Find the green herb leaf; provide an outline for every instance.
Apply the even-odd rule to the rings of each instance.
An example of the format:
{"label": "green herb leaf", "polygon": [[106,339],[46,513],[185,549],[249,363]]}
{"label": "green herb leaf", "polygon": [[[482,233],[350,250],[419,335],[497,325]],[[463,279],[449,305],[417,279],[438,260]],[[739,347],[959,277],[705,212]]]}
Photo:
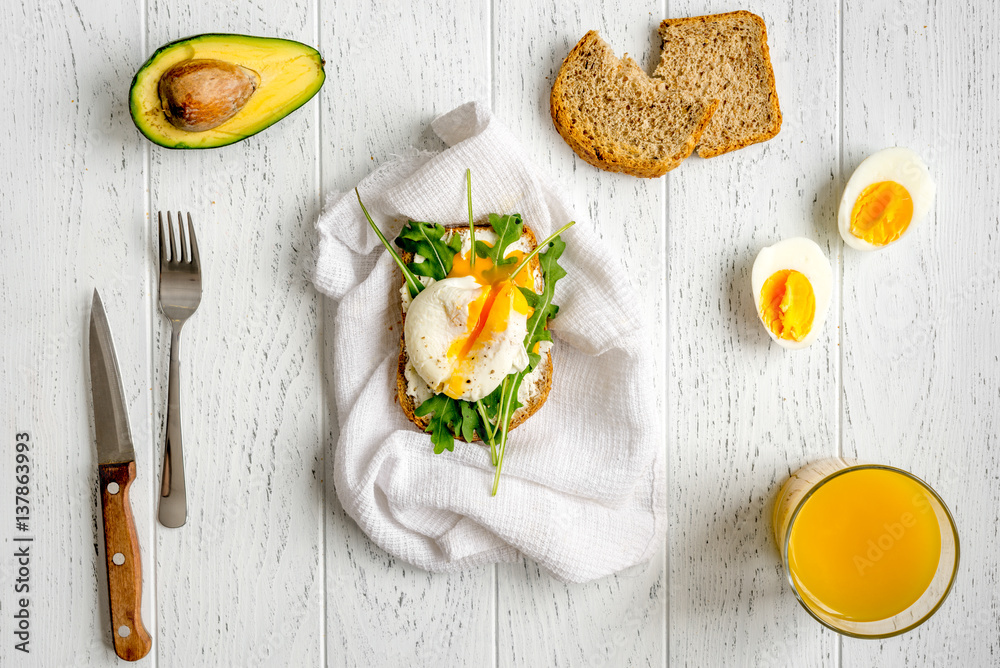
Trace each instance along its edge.
{"label": "green herb leaf", "polygon": [[[466,172],[467,188],[467,199],[469,223],[470,240],[472,248],[476,248],[475,227],[473,217],[472,194],[471,173],[471,169],[467,168]],[[474,270],[477,253],[471,253],[470,264]]]}
{"label": "green herb leaf", "polygon": [[406,265],[398,254],[392,247],[375,223],[366,208],[361,199],[357,188],[355,188],[356,195],[360,206],[369,224],[378,237],[385,248],[390,254],[402,273],[411,297],[415,297],[424,287],[423,285]]}
{"label": "green herb leaf", "polygon": [[524,256],[520,263],[510,275],[511,280],[515,279],[518,274],[526,267],[533,257],[545,248],[549,246],[551,242],[558,238],[560,234],[575,224],[575,221],[571,221],[563,226],[535,247],[531,252]]}
{"label": "green herb leaf", "polygon": [[440,454],[446,450],[454,451],[454,440],[453,431],[460,418],[459,411],[454,400],[443,394],[435,394],[420,405],[414,413],[419,417],[423,417],[429,414],[433,414],[424,432],[430,433],[435,454]]}
{"label": "green herb leaf", "polygon": [[548,241],[546,250],[538,255],[539,264],[544,278],[544,285],[542,293],[538,294],[526,288],[518,288],[534,311],[527,324],[527,332],[524,343],[529,359],[529,364],[522,372],[509,375],[502,384],[502,396],[497,424],[499,428],[495,476],[492,494],[496,495],[505,452],[511,419],[514,413],[521,405],[517,400],[517,393],[523,378],[535,368],[540,361],[540,355],[534,352],[535,345],[541,341],[552,341],[547,326],[550,320],[557,314],[559,307],[553,303],[554,293],[557,281],[566,276],[565,270],[557,263],[566,246],[559,236],[555,236]]}
{"label": "green herb leaf", "polygon": [[531,290],[521,287],[519,289],[529,305],[534,310],[527,322],[527,332],[524,343],[529,359],[529,364],[524,373],[530,372],[540,362],[540,355],[533,351],[538,342],[552,340],[547,327],[548,322],[558,314],[559,306],[553,303],[554,292],[557,281],[566,276],[566,271],[558,264],[558,260],[567,245],[557,236],[550,241],[546,251],[537,255],[544,279],[544,286],[541,294],[537,294]]}
{"label": "green herb leaf", "polygon": [[500,405],[502,400],[503,384],[501,383],[494,391],[474,404],[480,416],[480,424],[482,428],[479,432],[482,440],[490,445],[491,463],[495,466],[497,462],[496,437],[498,431],[497,420],[500,410]]}
{"label": "green herb leaf", "polygon": [[506,257],[508,246],[518,241],[523,234],[523,222],[520,214],[499,215],[490,213],[489,222],[497,236],[497,241],[492,246],[482,241],[477,241],[475,246],[477,256],[483,258],[489,258],[495,267],[506,266],[517,262],[516,257]]}
{"label": "green herb leaf", "polygon": [[497,455],[495,439],[495,427],[488,417],[485,406],[481,400],[476,402],[475,406],[480,418],[479,424],[483,433],[482,439],[488,443],[490,448],[491,464],[496,466],[497,460]]}
{"label": "green herb leaf", "polygon": [[454,256],[461,248],[461,237],[457,234],[453,234],[449,242],[443,240],[446,230],[442,225],[435,223],[409,221],[394,242],[402,249],[413,254],[423,256],[424,260],[417,262],[410,262],[408,266],[415,274],[441,280],[447,277],[453,266]]}
{"label": "green herb leaf", "polygon": [[496,495],[505,452],[511,419],[513,415],[521,405],[517,399],[517,393],[526,372],[522,372],[508,375],[502,384],[502,390],[501,411],[499,416],[500,436],[496,469],[492,491],[492,496]]}
{"label": "green herb leaf", "polygon": [[[482,421],[476,405],[466,401],[453,399],[444,394],[436,394],[419,405],[415,412],[418,418],[433,414],[425,431],[431,434],[431,440],[435,447],[435,454],[440,454],[446,450],[454,451],[454,438],[459,436],[469,443],[475,441],[478,434],[481,439],[486,439],[486,427]],[[496,415],[499,409],[499,391],[490,396],[496,396],[491,414]],[[484,412],[490,410],[484,404]]]}
{"label": "green herb leaf", "polygon": [[498,413],[502,396],[502,383],[492,392],[481,400],[486,410],[490,421],[495,420]]}
{"label": "green herb leaf", "polygon": [[456,402],[460,408],[461,418],[460,432],[462,437],[466,442],[471,443],[475,440],[476,433],[483,431],[479,416],[477,411],[473,404],[465,400]]}

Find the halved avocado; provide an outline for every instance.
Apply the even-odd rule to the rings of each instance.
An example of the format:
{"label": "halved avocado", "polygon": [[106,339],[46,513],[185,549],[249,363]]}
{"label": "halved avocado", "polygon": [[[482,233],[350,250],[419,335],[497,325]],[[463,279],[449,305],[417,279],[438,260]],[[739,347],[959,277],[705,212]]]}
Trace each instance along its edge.
{"label": "halved avocado", "polygon": [[[325,81],[324,61],[316,49],[295,41],[233,34],[203,34],[170,43],[158,49],[134,76],[130,92],[130,113],[137,127],[150,141],[168,148],[186,149],[219,147],[237,142],[257,133],[280,120],[313,97]],[[218,100],[220,107],[237,108],[236,113],[216,126],[200,131],[183,130],[179,122],[166,111],[161,82],[165,74],[180,72],[189,61],[220,61],[231,66],[222,71],[247,72],[246,80],[253,85],[237,99],[231,99],[234,86],[224,86],[206,92],[207,96],[218,95],[228,98]],[[212,81],[209,75],[202,80]]]}

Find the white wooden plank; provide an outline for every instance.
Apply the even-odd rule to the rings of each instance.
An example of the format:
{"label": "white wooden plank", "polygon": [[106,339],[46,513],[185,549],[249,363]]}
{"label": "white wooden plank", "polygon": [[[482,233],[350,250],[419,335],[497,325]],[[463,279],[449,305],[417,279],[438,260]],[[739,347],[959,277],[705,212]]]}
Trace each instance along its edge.
{"label": "white wooden plank", "polygon": [[[610,0],[548,6],[497,2],[493,36],[496,79],[493,86],[495,111],[521,141],[532,159],[563,192],[580,225],[594,229],[609,247],[609,262],[621,264],[623,280],[629,280],[642,298],[653,323],[654,338],[665,340],[665,244],[664,181],[644,180],[601,171],[578,159],[552,126],[548,94],[563,59],[586,32],[596,28],[620,55],[627,51],[651,72],[653,16],[659,14],[658,2],[633,3]],[[586,585],[566,585],[539,571],[533,562],[498,567],[498,661],[502,666],[663,666],[666,646],[665,552],[660,552],[647,564]],[[657,346],[656,396],[664,397],[665,353],[663,345]]]}
{"label": "white wooden plank", "polygon": [[[457,5],[439,1],[419,1],[399,7],[376,3],[323,6],[322,41],[329,77],[324,96],[322,128],[323,185],[326,193],[348,190],[373,169],[412,147],[434,150],[444,148],[427,127],[432,119],[468,100],[487,97],[490,70],[488,61],[489,5],[484,2]],[[334,489],[332,468],[337,434],[332,392],[326,393],[331,407],[326,455],[326,502],[327,665],[332,666],[482,666],[494,663],[494,570],[486,567],[459,574],[432,574],[407,566],[373,544],[341,508]],[[326,373],[332,378],[332,335],[335,306],[327,300],[325,308]]]}
{"label": "white wooden plank", "polygon": [[1000,287],[1000,240],[994,183],[1000,113],[996,105],[995,81],[1000,74],[1000,53],[996,31],[1000,10],[995,4],[887,2],[877,6],[848,0],[844,16],[844,181],[862,160],[876,150],[894,145],[911,147],[925,159],[938,186],[935,206],[929,218],[897,245],[875,254],[844,250],[844,449],[861,459],[899,466],[927,480],[945,498],[956,518],[962,543],[960,575],[950,598],[929,622],[905,636],[878,642],[844,641],[844,666],[994,665],[1000,652],[1000,589],[996,575],[1000,567],[994,545],[1000,504],[997,402],[1000,397],[1000,365],[995,337],[1000,325],[1000,307],[996,296]]}
{"label": "white wooden plank", "polygon": [[[670,659],[680,665],[829,665],[835,658],[836,640],[801,610],[783,577],[770,527],[771,502],[785,476],[804,463],[836,453],[838,436],[838,295],[835,287],[828,320],[818,340],[808,350],[787,351],[773,344],[758,319],[750,285],[751,265],[760,249],[786,237],[805,236],[818,242],[836,268],[839,243],[835,225],[839,138],[838,19],[836,3],[751,3],[744,7],[764,18],[784,121],[780,134],[771,141],[707,160],[692,157],[669,176],[668,286],[670,351],[669,420],[671,454],[669,616]],[[670,1],[672,18],[731,11],[731,3]]]}
{"label": "white wooden plank", "polygon": [[[308,256],[318,203],[315,100],[261,134],[234,146],[202,151],[151,150],[151,209],[192,211],[204,266],[204,298],[181,335],[181,392],[189,518],[181,529],[158,528],[159,666],[279,665],[316,666],[322,663],[322,465],[320,338],[318,332],[318,299],[303,273],[303,256]],[[152,3],[148,25],[150,51],[161,43],[200,32],[229,32],[289,38],[311,44],[315,37],[315,5],[307,0],[263,6],[196,2]],[[156,309],[154,313],[158,457],[162,447],[170,327]]]}
{"label": "white wooden plank", "polygon": [[[6,8],[0,21],[5,38],[0,46],[0,65],[6,73],[7,121],[0,133],[0,173],[6,188],[0,199],[0,238],[4,276],[0,286],[3,321],[0,325],[0,438],[3,557],[0,561],[1,664],[6,666],[109,665],[114,663],[100,515],[87,342],[92,292],[99,287],[112,326],[135,445],[138,475],[131,492],[145,575],[143,614],[146,626],[155,634],[151,513],[153,473],[149,417],[149,345],[147,241],[144,217],[142,144],[136,140],[124,97],[139,53],[140,15],[136,3],[120,2],[113,5],[86,0],[73,4],[49,0]],[[28,655],[15,650],[14,626],[16,566],[14,537],[32,536],[29,581],[30,641]],[[15,435],[28,431],[31,441],[30,523],[27,533],[14,530]]]}
{"label": "white wooden plank", "polygon": [[323,160],[324,189],[327,193],[349,190],[374,169],[408,149],[440,150],[445,147],[428,126],[433,119],[467,101],[489,98],[488,32],[491,9],[485,1],[458,6],[443,0],[421,0],[398,8],[387,4],[358,2],[340,6],[323,6],[321,39],[327,60],[328,83],[324,91]]}

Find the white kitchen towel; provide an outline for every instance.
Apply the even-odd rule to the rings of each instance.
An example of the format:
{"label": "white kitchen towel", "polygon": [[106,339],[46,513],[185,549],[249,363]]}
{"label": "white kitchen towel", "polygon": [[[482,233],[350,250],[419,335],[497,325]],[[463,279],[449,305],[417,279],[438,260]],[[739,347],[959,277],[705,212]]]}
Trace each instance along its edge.
{"label": "white kitchen towel", "polygon": [[[367,224],[353,191],[331,197],[317,223],[320,240],[314,278],[317,288],[337,302],[333,348],[333,386],[340,428],[334,463],[336,491],[345,510],[377,545],[406,562],[431,571],[452,571],[527,556],[562,581],[582,582],[605,576],[650,559],[661,544],[665,529],[665,439],[652,383],[655,340],[647,323],[646,306],[630,286],[619,259],[593,231],[593,222],[583,219],[562,235],[567,245],[560,262],[568,273],[557,285],[554,301],[562,307],[552,322],[554,377],[548,400],[536,414],[510,434],[497,496],[490,496],[494,472],[487,447],[456,441],[455,451],[435,455],[429,437],[406,419],[395,398],[401,312],[399,271]],[[376,170],[357,186],[365,205],[390,241],[408,219],[452,223],[468,221],[464,170],[472,169],[474,216],[519,212],[540,240],[571,219],[569,211],[508,130],[481,103],[468,103],[434,120],[431,128],[450,147],[439,153],[411,153]]]}

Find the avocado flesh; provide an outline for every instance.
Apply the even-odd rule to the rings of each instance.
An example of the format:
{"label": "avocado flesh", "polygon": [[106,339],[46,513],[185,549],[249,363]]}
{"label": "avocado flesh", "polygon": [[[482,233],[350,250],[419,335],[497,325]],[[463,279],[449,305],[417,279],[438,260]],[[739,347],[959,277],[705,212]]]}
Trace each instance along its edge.
{"label": "avocado flesh", "polygon": [[[164,147],[181,149],[210,148],[232,144],[257,133],[280,120],[309,100],[321,87],[325,79],[322,56],[312,47],[291,40],[227,34],[206,34],[173,42],[158,49],[135,75],[130,92],[130,112],[137,127],[148,139]],[[159,94],[159,83],[161,76],[179,63],[191,59],[219,60],[236,64],[253,71],[260,77],[259,85],[239,112],[217,127],[199,132],[189,132],[175,127],[166,119]]]}

